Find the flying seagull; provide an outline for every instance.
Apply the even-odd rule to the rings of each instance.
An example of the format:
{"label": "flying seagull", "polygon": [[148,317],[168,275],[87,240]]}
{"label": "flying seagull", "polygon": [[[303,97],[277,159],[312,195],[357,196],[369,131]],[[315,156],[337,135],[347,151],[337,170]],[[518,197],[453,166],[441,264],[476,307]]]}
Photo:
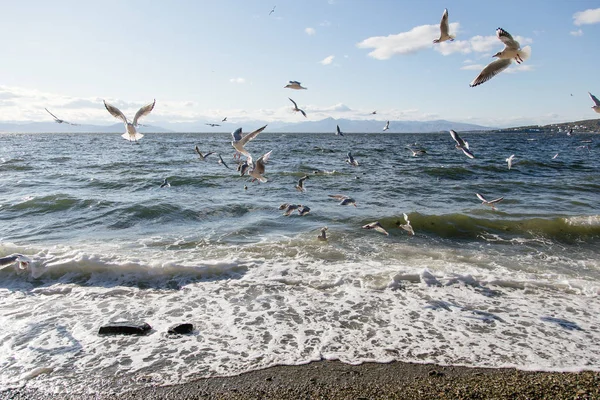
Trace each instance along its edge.
{"label": "flying seagull", "polygon": [[200,151],[197,145],[196,144],[195,149],[196,152],[199,156],[200,160],[205,161],[206,157],[207,157],[215,152],[209,152],[203,155]]}
{"label": "flying seagull", "polygon": [[391,122],[387,121],[385,127],[384,126],[383,131],[387,131],[389,128],[389,123]]}
{"label": "flying seagull", "polygon": [[226,122],[227,121],[227,117],[224,117],[221,122]]}
{"label": "flying seagull", "polygon": [[209,126],[214,127],[220,126],[220,124],[212,123],[204,123]]}
{"label": "flying seagull", "polygon": [[318,236],[317,237],[318,240],[323,241],[327,241],[327,237],[326,232],[328,229],[327,227],[322,227],[320,231],[320,235]]}
{"label": "flying seagull", "polygon": [[336,135],[343,136],[344,136],[341,130],[340,129],[339,125],[336,125]]}
{"label": "flying seagull", "polygon": [[347,157],[346,162],[352,166],[357,166],[359,165],[358,161],[355,160],[350,151],[349,153],[348,151],[347,155],[348,159]]}
{"label": "flying seagull", "polygon": [[419,156],[420,155],[428,153],[423,149],[416,149],[416,150],[409,147],[406,148],[410,151],[411,151],[413,157]]}
{"label": "flying seagull", "polygon": [[433,43],[440,43],[448,40],[453,41],[455,38],[455,36],[449,34],[448,9],[445,9],[440,23],[440,35],[439,39],[437,39],[433,40]]}
{"label": "flying seagull", "polygon": [[275,10],[276,6],[274,6],[271,11],[270,11],[268,15],[271,15]]}
{"label": "flying seagull", "polygon": [[160,186],[160,188],[166,187],[170,187],[171,186],[170,183],[169,183],[167,178],[165,178],[163,182]]}
{"label": "flying seagull", "polygon": [[297,112],[301,112],[304,117],[306,117],[306,113],[301,109],[299,109],[295,101],[290,98],[289,99],[294,105],[293,111]]}
{"label": "flying seagull", "polygon": [[298,184],[295,187],[298,191],[303,192],[307,191],[306,190],[304,186],[304,183],[306,179],[309,179],[309,177],[310,176],[306,175],[304,176],[298,180]]}
{"label": "flying seagull", "polygon": [[405,220],[406,224],[402,224],[401,221],[397,221],[396,225],[400,228],[403,229],[409,233],[409,235],[410,235],[414,236],[415,234],[412,226],[408,217],[406,213],[403,213],[403,216]]}
{"label": "flying seagull", "polygon": [[248,162],[248,158],[243,162],[239,162],[238,164],[237,171],[240,172],[240,176],[244,176],[250,167],[250,163]]}
{"label": "flying seagull", "polygon": [[242,128],[239,128],[232,132],[233,141],[231,143],[235,150],[239,153],[246,156],[246,157],[250,157],[250,153],[244,149],[245,144],[254,138],[268,126],[266,125],[252,132],[242,136]]}
{"label": "flying seagull", "polygon": [[512,155],[505,160],[506,161],[508,165],[508,169],[510,170],[512,166],[512,162],[514,158],[514,154]]}
{"label": "flying seagull", "polygon": [[[263,175],[265,171],[265,164],[267,163],[270,156],[272,152],[272,150],[260,157],[254,164],[253,169],[249,171],[249,175],[253,177],[253,181],[257,180],[263,183],[267,182],[267,179]],[[251,157],[248,158],[252,161]]]}
{"label": "flying seagull", "polygon": [[592,106],[592,109],[598,113],[600,113],[600,100],[594,96],[594,95],[589,92],[588,93],[589,95],[592,100],[595,104],[596,105]]}
{"label": "flying seagull", "polygon": [[527,46],[522,49],[521,50],[519,42],[513,39],[511,35],[500,27],[496,31],[497,37],[503,42],[505,46],[503,50],[493,55],[493,57],[499,58],[487,65],[474,80],[470,83],[470,87],[474,87],[488,81],[499,73],[509,67],[513,59],[519,64],[531,56],[531,47]]}
{"label": "flying seagull", "polygon": [[330,197],[340,201],[339,205],[354,205],[356,208],[356,202],[353,198],[343,195],[328,195],[328,197]]}
{"label": "flying seagull", "polygon": [[[283,209],[285,210],[283,215],[286,216],[290,216],[293,211],[298,209],[303,206],[294,204],[289,204],[285,203],[286,207]],[[280,206],[280,209],[282,209],[281,207],[284,205]]]}
{"label": "flying seagull", "polygon": [[306,90],[307,88],[300,85],[302,84],[298,81],[289,81],[289,83],[283,88],[288,88],[298,90],[304,89]]}
{"label": "flying seagull", "polygon": [[363,229],[367,229],[371,230],[372,229],[382,233],[386,235],[390,235],[389,234],[382,226],[378,221],[376,221],[362,226]]}
{"label": "flying seagull", "polygon": [[482,204],[490,206],[493,209],[491,210],[496,210],[495,205],[503,200],[503,197],[498,198],[490,201],[486,200],[481,194],[477,193],[476,192],[476,196],[482,201]]}
{"label": "flying seagull", "polygon": [[112,105],[108,103],[104,100],[105,107],[110,114],[116,118],[121,120],[125,124],[126,132],[122,136],[126,140],[131,142],[135,141],[136,142],[144,136],[137,132],[136,128],[139,119],[149,114],[153,109],[155,105],[155,99],[153,102],[146,105],[140,108],[136,113],[132,122],[130,123],[125,116],[119,109]]}
{"label": "flying seagull", "polygon": [[377,111],[374,111],[369,114],[373,115],[377,114]]}
{"label": "flying seagull", "polygon": [[[227,169],[231,169],[224,161],[221,156],[222,155],[218,154],[219,159],[218,162],[217,160],[218,164],[224,165]],[[205,155],[205,158],[207,155],[209,154]]]}
{"label": "flying seagull", "polygon": [[75,126],[79,125],[77,124],[71,123],[69,122],[58,118],[46,108],[44,109],[53,117],[55,122],[60,124],[63,123]]}
{"label": "flying seagull", "polygon": [[567,136],[572,136],[573,130],[573,128],[570,128],[569,132],[567,132]]}
{"label": "flying seagull", "polygon": [[449,131],[453,139],[455,140],[457,149],[461,149],[466,156],[470,158],[474,158],[474,157],[473,153],[469,150],[469,146],[468,142],[462,140],[459,136],[457,132],[453,130]]}

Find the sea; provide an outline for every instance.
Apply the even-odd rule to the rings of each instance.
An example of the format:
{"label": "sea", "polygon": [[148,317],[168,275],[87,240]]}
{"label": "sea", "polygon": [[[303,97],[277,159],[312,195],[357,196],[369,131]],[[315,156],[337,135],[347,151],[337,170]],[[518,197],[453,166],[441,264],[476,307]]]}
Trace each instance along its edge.
{"label": "sea", "polygon": [[[529,133],[459,133],[476,158],[466,158],[447,132],[424,134],[374,133],[274,133],[267,130],[245,146],[255,159],[270,151],[263,184],[237,173],[230,133],[146,133],[138,144],[125,141],[117,134],[0,134],[0,257],[21,253],[32,261],[24,270],[12,264],[0,269],[0,390],[26,387],[48,393],[119,393],[144,387],[181,383],[200,378],[232,375],[277,365],[297,365],[319,360],[336,360],[351,364],[396,361],[480,367],[513,367],[525,370],[558,371],[600,370],[600,138],[599,134]],[[147,322],[153,329],[145,336],[99,336],[101,325],[121,321]],[[285,216],[278,206],[284,203],[307,205],[311,213]],[[166,333],[176,323],[193,323],[193,333],[179,336]],[[390,235],[360,227],[377,220]],[[353,197],[357,204],[344,206],[329,194]],[[478,200],[477,193],[489,200],[504,197],[494,209]],[[405,223],[403,213],[409,217],[415,236],[396,226]],[[202,152],[216,152],[202,161],[194,152],[196,144]],[[306,174],[305,193],[294,188]],[[352,166],[345,161],[349,151],[360,165]],[[327,242],[316,239],[323,227],[327,227]],[[426,154],[414,157],[409,148],[426,150]],[[505,159],[515,154],[510,171]],[[218,163],[219,153],[228,167]],[[160,188],[165,178],[171,185]]]}

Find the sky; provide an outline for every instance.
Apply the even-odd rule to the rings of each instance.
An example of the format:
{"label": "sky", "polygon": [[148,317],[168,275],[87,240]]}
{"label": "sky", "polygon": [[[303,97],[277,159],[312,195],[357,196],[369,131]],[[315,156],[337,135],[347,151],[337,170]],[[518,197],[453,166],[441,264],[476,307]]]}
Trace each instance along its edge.
{"label": "sky", "polygon": [[[68,0],[1,0],[0,27],[0,122],[51,121],[45,106],[60,118],[77,123],[112,124],[117,121],[103,108],[103,99],[119,108],[131,119],[139,107],[156,99],[156,109],[141,122],[152,124],[201,120],[242,122],[251,120],[299,122],[305,118],[293,111],[289,96],[307,113],[309,121],[326,118],[373,119],[372,110],[383,120],[427,120],[442,119],[499,127],[560,122],[597,118],[587,91],[600,97],[600,82],[597,78],[600,53],[596,38],[600,38],[600,1],[505,0],[501,2],[454,0],[303,0],[213,0],[114,0],[92,1]],[[514,65],[481,86],[470,88],[469,84],[503,46],[494,33],[499,26],[532,49],[532,56],[521,65]],[[457,36],[455,42],[433,45],[444,8],[448,8],[451,33]],[[300,81],[308,90],[297,91],[283,88],[290,79]]]}

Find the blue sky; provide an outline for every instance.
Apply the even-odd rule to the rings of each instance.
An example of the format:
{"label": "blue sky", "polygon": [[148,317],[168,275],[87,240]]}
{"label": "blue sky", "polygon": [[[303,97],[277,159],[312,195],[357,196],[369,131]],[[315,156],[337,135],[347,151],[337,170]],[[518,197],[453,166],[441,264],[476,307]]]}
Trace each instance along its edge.
{"label": "blue sky", "polygon": [[[358,119],[371,119],[370,111],[377,110],[379,119],[419,120],[444,119],[494,126],[506,126],[597,118],[587,91],[600,96],[600,81],[596,78],[600,57],[595,39],[600,37],[600,1],[428,1],[377,0],[233,1],[129,1],[3,1],[0,17],[0,44],[3,54],[0,66],[0,121],[48,121],[44,106],[62,118],[82,123],[115,123],[102,104],[103,98],[121,108],[128,116],[156,97],[156,108],[145,120],[151,123],[227,118],[231,121],[258,120],[301,121],[300,113],[293,113],[288,97],[292,97],[313,121],[328,117]],[[471,89],[468,84],[504,45],[494,35],[500,26],[532,48],[532,56],[518,69],[508,70],[480,86]],[[457,35],[455,43],[433,46],[443,9],[448,7],[452,33]],[[288,80],[301,80],[307,91],[283,89]]]}

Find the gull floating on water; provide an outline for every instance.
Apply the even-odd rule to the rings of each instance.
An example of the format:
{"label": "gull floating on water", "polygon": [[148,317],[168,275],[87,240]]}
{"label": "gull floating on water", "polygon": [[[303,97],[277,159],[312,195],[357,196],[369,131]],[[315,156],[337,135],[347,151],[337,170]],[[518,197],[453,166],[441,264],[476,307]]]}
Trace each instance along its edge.
{"label": "gull floating on water", "polygon": [[589,92],[588,93],[595,105],[591,107],[593,108],[592,109],[598,113],[600,113],[600,100],[594,96],[594,95]]}
{"label": "gull floating on water", "polygon": [[[249,175],[253,177],[253,181],[257,180],[263,183],[267,182],[267,179],[263,175],[265,171],[265,164],[267,163],[270,156],[272,152],[272,150],[260,157],[254,164],[253,169],[249,171]],[[249,156],[250,161],[253,160]]]}
{"label": "gull floating on water", "polygon": [[130,123],[125,116],[119,109],[112,105],[104,101],[104,105],[108,112],[116,118],[121,120],[125,124],[126,132],[121,136],[125,139],[131,142],[136,141],[136,142],[144,136],[136,131],[136,127],[139,119],[149,114],[153,109],[155,105],[155,99],[153,102],[146,105],[140,108],[136,113],[132,122]]}
{"label": "gull floating on water", "polygon": [[493,209],[491,210],[495,210],[495,204],[496,204],[502,201],[504,197],[502,197],[489,201],[484,198],[481,194],[477,193],[476,192],[476,196],[482,201],[482,204],[490,206]]}
{"label": "gull floating on water", "polygon": [[298,90],[302,90],[302,89],[306,90],[307,88],[302,86],[300,82],[296,81],[289,81],[289,83],[283,88],[288,88]]}
{"label": "gull floating on water", "polygon": [[389,129],[389,125],[390,123],[391,122],[387,121],[385,127],[384,126],[383,131],[387,131]]}
{"label": "gull floating on water", "polygon": [[322,227],[320,231],[320,235],[318,236],[317,237],[318,240],[323,241],[327,241],[327,237],[326,232],[328,229],[327,227]]}
{"label": "gull floating on water", "polygon": [[166,187],[170,187],[171,186],[170,183],[169,183],[167,178],[164,178],[164,180],[162,184],[161,183],[160,188]]}
{"label": "gull floating on water", "polygon": [[353,198],[343,195],[328,195],[328,197],[330,197],[340,201],[339,205],[353,205],[356,207],[357,207],[356,202]]}
{"label": "gull floating on water", "polygon": [[233,141],[231,143],[235,150],[239,153],[246,156],[246,157],[250,157],[250,153],[244,149],[245,144],[254,138],[268,126],[266,125],[244,136],[242,136],[242,128],[239,128],[232,132]]}
{"label": "gull floating on water", "polygon": [[55,122],[60,124],[63,123],[75,126],[79,125],[77,124],[71,123],[69,122],[58,118],[46,108],[44,109],[53,117]]}
{"label": "gull floating on water", "polygon": [[283,208],[285,210],[283,215],[286,216],[290,216],[293,211],[298,209],[303,206],[295,204],[291,204],[285,203],[280,206],[280,208],[281,210],[284,205],[286,206]]}
{"label": "gull floating on water", "polygon": [[336,135],[343,136],[344,136],[341,130],[340,129],[339,125],[336,125]]}
{"label": "gull floating on water", "polygon": [[355,160],[351,153],[352,152],[348,152],[346,162],[352,166],[357,166],[359,165],[358,161]]}
{"label": "gull floating on water", "polygon": [[442,18],[440,24],[440,37],[437,39],[433,40],[433,43],[440,43],[448,40],[453,41],[455,38],[455,36],[449,34],[449,33],[448,10],[446,8],[443,13]]}
{"label": "gull floating on water", "polygon": [[305,111],[301,109],[299,109],[295,101],[290,98],[288,98],[294,105],[293,111],[297,112],[301,112],[304,117],[307,117]]}
{"label": "gull floating on water", "polygon": [[205,161],[206,157],[207,157],[215,152],[209,152],[203,155],[200,151],[197,145],[196,144],[195,149],[196,152],[199,156],[200,160]]}
{"label": "gull floating on water", "polygon": [[370,230],[372,229],[382,233],[386,235],[390,235],[389,234],[382,226],[378,221],[376,221],[362,226],[363,229],[367,229]]}
{"label": "gull floating on water", "polygon": [[474,158],[474,157],[473,153],[469,150],[469,144],[461,138],[460,137],[456,131],[452,130],[449,131],[456,144],[455,148],[462,150],[465,155],[470,158]]}
{"label": "gull floating on water", "polygon": [[304,183],[306,179],[309,179],[309,177],[310,176],[306,175],[304,176],[298,180],[298,184],[295,187],[298,191],[305,192],[306,190],[304,186]]}
{"label": "gull floating on water", "polygon": [[412,226],[408,217],[406,213],[403,213],[403,216],[405,220],[406,224],[402,224],[400,220],[396,223],[398,227],[399,228],[403,229],[409,233],[409,234],[414,236],[415,234]]}
{"label": "gull floating on water", "polygon": [[219,160],[218,159],[217,163],[223,165],[228,169],[231,169],[225,162],[222,158],[220,154],[218,154]]}
{"label": "gull floating on water", "polygon": [[510,170],[512,166],[512,161],[514,158],[514,154],[512,155],[505,160],[506,161],[508,165],[508,169]]}
{"label": "gull floating on water", "polygon": [[406,148],[410,151],[411,151],[413,157],[419,156],[420,155],[427,154],[426,150],[422,149],[415,149],[408,147]]}
{"label": "gull floating on water", "polygon": [[522,49],[521,50],[519,42],[513,39],[511,35],[500,27],[496,31],[497,36],[505,45],[504,49],[500,52],[496,53],[493,57],[497,57],[498,59],[488,64],[470,84],[471,88],[488,81],[499,73],[509,67],[513,59],[519,64],[531,56],[531,47],[527,46]]}
{"label": "gull floating on water", "polygon": [[298,210],[298,214],[301,216],[304,216],[310,213],[310,208],[308,206],[302,205],[301,206]]}

